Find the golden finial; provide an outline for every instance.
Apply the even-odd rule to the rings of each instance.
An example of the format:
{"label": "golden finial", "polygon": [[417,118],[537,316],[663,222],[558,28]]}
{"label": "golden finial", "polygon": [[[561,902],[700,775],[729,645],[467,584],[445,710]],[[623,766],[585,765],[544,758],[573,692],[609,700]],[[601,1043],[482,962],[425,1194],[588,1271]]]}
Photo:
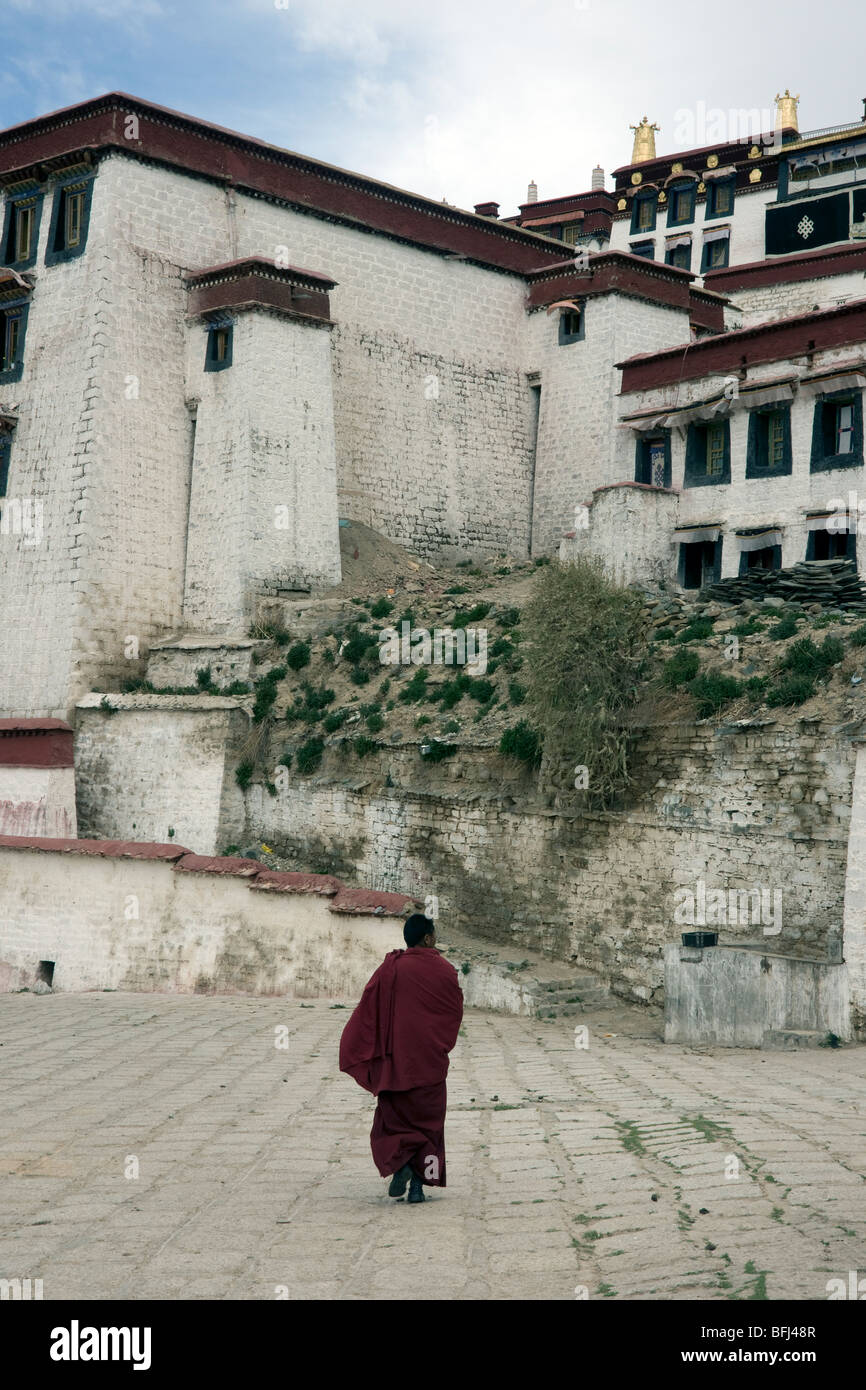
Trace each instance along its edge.
{"label": "golden finial", "polygon": [[775,98],[776,106],[776,129],[781,130],[789,128],[799,130],[797,108],[800,97],[792,95],[787,87],[783,96],[778,94]]}
{"label": "golden finial", "polygon": [[628,127],[635,132],[632,160],[632,164],[645,162],[656,158],[655,136],[654,132],[661,129],[657,124],[649,124],[646,114],[638,125]]}

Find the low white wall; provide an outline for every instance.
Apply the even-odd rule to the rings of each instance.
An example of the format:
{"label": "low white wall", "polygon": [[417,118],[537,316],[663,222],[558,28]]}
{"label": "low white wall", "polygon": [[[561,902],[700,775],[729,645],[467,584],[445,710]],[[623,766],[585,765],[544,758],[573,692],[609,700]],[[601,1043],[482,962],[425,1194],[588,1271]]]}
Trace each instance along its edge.
{"label": "low white wall", "polygon": [[721,946],[699,950],[672,944],[665,947],[665,1042],[670,1043],[746,1047],[775,1046],[774,1035],[791,1031],[833,1033],[845,1041],[852,1037],[847,966],[793,958],[772,953]]}
{"label": "low white wall", "polygon": [[[401,915],[377,915],[371,908],[378,895],[333,888],[330,893],[269,891],[252,885],[252,879],[215,871],[189,872],[175,866],[184,851],[163,845],[164,858],[129,858],[118,854],[33,850],[0,845],[0,993],[33,987],[42,961],[54,962],[53,988],[61,992],[108,989],[173,992],[277,994],[298,997],[357,996],[388,951],[403,946]],[[368,911],[333,911],[332,904],[360,897],[371,900]],[[160,846],[131,846],[132,852],[159,852]]]}

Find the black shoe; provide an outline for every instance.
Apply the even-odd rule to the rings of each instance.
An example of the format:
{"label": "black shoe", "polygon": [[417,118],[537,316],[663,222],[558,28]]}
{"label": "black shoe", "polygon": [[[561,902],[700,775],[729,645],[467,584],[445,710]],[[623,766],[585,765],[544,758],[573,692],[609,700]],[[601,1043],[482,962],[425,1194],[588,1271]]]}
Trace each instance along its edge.
{"label": "black shoe", "polygon": [[410,1165],[406,1164],[392,1176],[388,1191],[388,1195],[394,1197],[402,1197],[405,1191],[407,1184],[413,1177],[413,1171]]}
{"label": "black shoe", "polygon": [[419,1203],[425,1201],[421,1179],[413,1174],[411,1180],[409,1188],[408,1203]]}

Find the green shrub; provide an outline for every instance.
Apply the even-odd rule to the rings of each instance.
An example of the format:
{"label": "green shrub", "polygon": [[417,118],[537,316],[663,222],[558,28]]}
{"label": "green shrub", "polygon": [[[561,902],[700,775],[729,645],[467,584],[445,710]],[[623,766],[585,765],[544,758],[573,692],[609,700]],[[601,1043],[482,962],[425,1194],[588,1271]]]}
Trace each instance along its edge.
{"label": "green shrub", "polygon": [[348,711],[344,709],[331,712],[324,717],[323,722],[323,728],[325,732],[330,733],[336,732],[344,724],[347,717]]}
{"label": "green shrub", "polygon": [[377,746],[376,742],[364,735],[357,736],[353,743],[354,750],[359,758],[365,757],[376,750]]}
{"label": "green shrub", "polygon": [[697,653],[683,649],[679,651],[664,664],[662,675],[663,683],[670,689],[674,689],[691,681],[697,677],[700,665]]}
{"label": "green shrub", "polygon": [[699,718],[706,718],[719,711],[725,703],[737,697],[741,692],[740,682],[733,678],[718,672],[709,672],[695,678],[687,687],[689,694],[697,701],[697,713]]}
{"label": "green shrub", "polygon": [[857,647],[866,646],[866,625],[862,625],[852,631],[849,635],[849,639],[852,646]]}
{"label": "green shrub", "polygon": [[354,624],[348,631],[348,639],[343,650],[343,657],[352,664],[356,664],[366,657],[371,648],[378,648],[378,639],[375,634],[362,632]]}
{"label": "green shrub", "polygon": [[542,742],[539,732],[531,727],[526,720],[521,720],[517,725],[504,731],[499,744],[499,751],[502,755],[520,760],[532,767],[540,766],[542,751]]}
{"label": "green shrub", "polygon": [[334,701],[335,697],[334,690],[323,685],[316,687],[309,682],[304,682],[302,687],[305,703],[309,708],[323,709]]}
{"label": "green shrub", "polygon": [[515,706],[522,705],[526,698],[526,688],[517,681],[512,681],[508,686],[510,703]]}
{"label": "green shrub", "polygon": [[299,748],[296,755],[297,765],[297,771],[303,775],[311,773],[319,767],[324,749],[324,741],[317,737],[311,739]]}
{"label": "green shrub", "polygon": [[474,699],[480,703],[485,704],[492,700],[495,694],[495,686],[491,681],[481,678],[470,678],[469,686],[467,693]]}
{"label": "green shrub", "polygon": [[713,635],[713,621],[707,618],[694,619],[686,628],[682,630],[676,638],[676,643],[686,643],[698,640],[704,640]]}
{"label": "green shrub", "polygon": [[212,691],[213,685],[211,666],[196,671],[196,680],[198,688],[204,691]]}
{"label": "green shrub", "polygon": [[440,762],[455,755],[458,750],[457,746],[433,740],[429,745],[423,745],[420,750],[422,758],[426,761],[434,763]]}
{"label": "green shrub", "polygon": [[795,635],[797,628],[797,620],[793,614],[787,614],[777,623],[769,629],[768,635],[770,639],[776,641],[785,640]]}
{"label": "green shrub", "polygon": [[399,693],[400,702],[408,703],[417,702],[428,697],[426,686],[428,671],[423,667],[416,668],[410,681]]}
{"label": "green shrub", "polygon": [[445,589],[443,592],[448,595],[462,595],[471,592],[467,586],[457,584]]}
{"label": "green shrub", "polygon": [[791,673],[784,676],[772,687],[768,691],[765,698],[768,706],[775,707],[801,704],[812,697],[816,691],[814,679],[802,673]]}
{"label": "green shrub", "polygon": [[519,609],[515,607],[510,607],[497,616],[497,621],[501,627],[507,629],[515,627],[520,623],[521,614]]}
{"label": "green shrub", "polygon": [[747,619],[737,624],[732,630],[733,635],[740,637],[750,636],[764,630],[765,624],[759,621],[753,616],[749,616]]}
{"label": "green shrub", "polygon": [[670,626],[659,630],[655,635],[655,640],[659,642],[673,640],[675,636],[674,630]]}
{"label": "green shrub", "polygon": [[421,715],[416,718],[415,725],[418,728],[428,725],[432,722],[431,717],[426,715]]}
{"label": "green shrub", "polygon": [[382,618],[387,616],[392,612],[393,606],[385,597],[381,597],[372,604],[369,610],[372,618]]}
{"label": "green shrub", "polygon": [[443,733],[456,733],[460,731],[461,726],[458,720],[452,719],[443,726]]}
{"label": "green shrub", "polygon": [[238,786],[244,791],[250,784],[254,770],[254,766],[252,762],[246,761],[238,765],[235,771],[235,779]]}
{"label": "green shrub", "polygon": [[302,669],[308,665],[310,661],[310,644],[304,641],[300,641],[293,644],[286,653],[286,661],[288,665],[292,670],[297,671]]}
{"label": "green shrub", "polygon": [[283,753],[278,760],[278,765],[283,766],[287,768],[291,767],[293,759],[293,753],[287,748]]}
{"label": "green shrub", "polygon": [[492,604],[482,602],[467,610],[456,610],[452,624],[453,628],[464,628],[482,620],[490,611]]}
{"label": "green shrub", "polygon": [[287,674],[287,669],[284,665],[273,668],[256,683],[253,711],[253,721],[257,723],[262,721],[270,711],[276,699],[277,685]]}
{"label": "green shrub", "polygon": [[369,730],[373,733],[378,733],[384,728],[385,721],[382,715],[377,712],[373,712],[366,717],[366,723]]}
{"label": "green shrub", "polygon": [[753,676],[745,680],[743,684],[744,691],[751,695],[762,695],[768,685],[770,679],[766,676]]}
{"label": "green shrub", "polygon": [[575,564],[550,563],[536,581],[530,602],[523,610],[521,626],[524,634],[528,718],[542,736],[544,776],[551,786],[573,787],[575,765],[586,765],[589,775],[589,801],[599,807],[607,807],[630,781],[629,762],[633,731],[628,714],[640,691],[648,647],[648,612],[641,594],[610,581],[599,561],[582,556]]}
{"label": "green shrub", "polygon": [[355,665],[351,670],[350,677],[353,683],[357,685],[366,685],[370,680],[370,673],[365,668]]}
{"label": "green shrub", "polygon": [[809,637],[801,638],[790,646],[781,665],[781,670],[789,670],[797,674],[812,678],[823,674],[844,657],[845,651],[843,642],[835,637],[827,636],[819,648]]}

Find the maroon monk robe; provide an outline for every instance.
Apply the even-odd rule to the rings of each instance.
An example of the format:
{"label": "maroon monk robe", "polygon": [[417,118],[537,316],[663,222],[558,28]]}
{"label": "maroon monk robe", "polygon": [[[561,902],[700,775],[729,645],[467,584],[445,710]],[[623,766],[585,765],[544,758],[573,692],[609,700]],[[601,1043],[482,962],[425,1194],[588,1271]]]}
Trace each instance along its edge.
{"label": "maroon monk robe", "polygon": [[445,1186],[444,1126],[447,1098],[446,1083],[450,1052],[455,1045],[463,1013],[463,998],[455,968],[433,947],[414,947],[391,952],[372,976],[340,1039],[340,1068],[379,1098],[370,1137],[373,1159],[382,1177],[389,1176],[408,1163],[427,1185]]}

